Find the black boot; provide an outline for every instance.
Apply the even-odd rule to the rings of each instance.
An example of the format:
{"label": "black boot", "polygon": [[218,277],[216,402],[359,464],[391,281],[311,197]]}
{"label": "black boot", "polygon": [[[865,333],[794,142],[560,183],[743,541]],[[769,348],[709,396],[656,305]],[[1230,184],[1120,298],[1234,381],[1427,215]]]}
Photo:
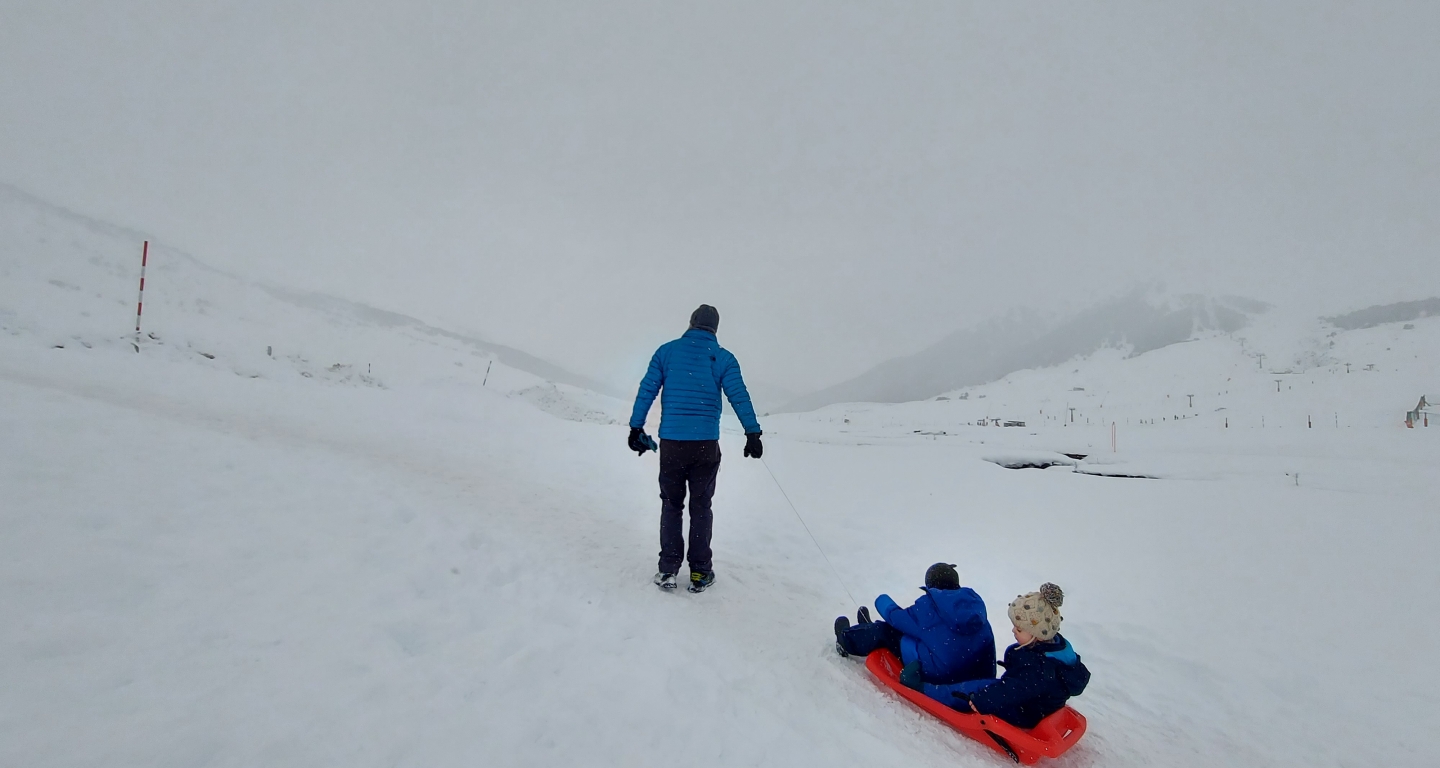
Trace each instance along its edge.
{"label": "black boot", "polygon": [[838,654],[842,657],[847,657],[851,654],[845,649],[843,642],[843,635],[850,627],[849,617],[841,616],[835,620],[834,627],[836,638],[836,649]]}
{"label": "black boot", "polygon": [[872,623],[872,621],[868,608],[862,605],[857,612],[857,623],[863,625]]}

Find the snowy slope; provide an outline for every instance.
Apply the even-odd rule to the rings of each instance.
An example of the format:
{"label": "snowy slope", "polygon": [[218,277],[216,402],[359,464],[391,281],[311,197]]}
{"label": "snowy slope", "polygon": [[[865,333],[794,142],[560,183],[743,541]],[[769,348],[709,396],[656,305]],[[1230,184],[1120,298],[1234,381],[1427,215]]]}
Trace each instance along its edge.
{"label": "snowy slope", "polygon": [[[519,351],[429,326],[412,318],[331,297],[255,284],[214,269],[182,252],[151,242],[144,309],[142,345],[149,356],[194,361],[241,376],[285,380],[298,377],[354,386],[385,387],[425,380],[499,388],[567,416],[607,422],[628,416],[617,400],[596,394],[602,386]],[[83,349],[127,346],[133,337],[142,241],[145,235],[79,215],[0,184],[0,229],[6,240],[0,247],[0,332],[55,348]]]}
{"label": "snowy slope", "polygon": [[951,391],[930,400],[895,405],[840,404],[809,414],[787,414],[785,423],[830,425],[850,419],[849,432],[883,433],[889,426],[934,431],[997,421],[1024,421],[1029,427],[1050,426],[1072,428],[1086,436],[1070,438],[1081,453],[1109,447],[1109,424],[1125,435],[1142,426],[1187,429],[1324,429],[1328,428],[1389,429],[1400,423],[1423,395],[1440,392],[1440,316],[1355,330],[1340,330],[1319,319],[1275,311],[1241,331],[1205,333],[1188,342],[1166,346],[1134,357],[1128,347],[1103,349],[1056,366],[1015,372],[993,383]]}
{"label": "snowy slope", "polygon": [[[1398,417],[1436,382],[1437,319],[1340,333],[1282,317],[1244,337],[1221,334],[1130,358],[1111,350],[965,391],[969,399],[835,407],[766,419],[766,462],[839,573],[833,574],[762,463],[740,459],[741,438],[728,431],[716,511],[717,586],[701,596],[663,594],[649,585],[656,546],[655,458],[624,451],[623,404],[496,363],[483,387],[484,354],[453,338],[344,317],[191,266],[157,274],[156,338],[137,355],[123,338],[132,274],[100,250],[130,245],[49,222],[44,253],[0,249],[0,616],[0,764],[33,766],[190,765],[660,765],[685,760],[715,765],[1003,765],[991,752],[952,734],[872,684],[857,663],[833,655],[830,621],[884,591],[906,603],[929,562],[957,562],[1003,633],[1005,601],[1050,579],[1067,588],[1065,631],[1095,674],[1091,689],[1073,703],[1090,718],[1090,734],[1056,766],[1429,765],[1440,742],[1440,672],[1426,660],[1440,626],[1429,599],[1440,587],[1435,467],[1440,429],[1403,429]],[[1088,455],[1048,470],[1006,470],[993,461],[1067,453]],[[1341,416],[1308,429],[1299,419],[1327,408]],[[1026,429],[973,425],[995,418],[1028,420]],[[1107,470],[1162,479],[1093,478]],[[4,243],[28,231],[7,220]]]}

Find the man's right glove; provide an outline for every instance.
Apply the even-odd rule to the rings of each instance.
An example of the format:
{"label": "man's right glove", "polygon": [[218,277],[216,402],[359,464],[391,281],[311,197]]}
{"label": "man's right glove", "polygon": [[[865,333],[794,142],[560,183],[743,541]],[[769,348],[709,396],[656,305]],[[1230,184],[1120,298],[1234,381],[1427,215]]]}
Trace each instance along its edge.
{"label": "man's right glove", "polygon": [[629,448],[642,456],[648,450],[658,452],[658,447],[652,438],[643,432],[642,428],[638,428],[632,427],[629,434],[628,443]]}
{"label": "man's right glove", "polygon": [[763,452],[763,445],[760,439],[762,432],[756,432],[754,433],[747,433],[747,441],[743,451],[743,455],[750,458],[761,459]]}

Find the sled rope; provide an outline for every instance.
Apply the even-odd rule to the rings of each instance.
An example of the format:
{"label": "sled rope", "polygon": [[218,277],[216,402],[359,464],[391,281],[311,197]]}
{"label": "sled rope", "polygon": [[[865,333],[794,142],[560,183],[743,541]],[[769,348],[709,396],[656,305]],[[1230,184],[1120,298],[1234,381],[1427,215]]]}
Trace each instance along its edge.
{"label": "sled rope", "polygon": [[836,579],[849,598],[852,604],[858,607],[859,603],[850,592],[837,570],[826,554],[791,500],[787,493],[765,461],[762,456],[761,462],[771,477],[776,486],[799,521],[819,553],[820,553],[834,575]]}

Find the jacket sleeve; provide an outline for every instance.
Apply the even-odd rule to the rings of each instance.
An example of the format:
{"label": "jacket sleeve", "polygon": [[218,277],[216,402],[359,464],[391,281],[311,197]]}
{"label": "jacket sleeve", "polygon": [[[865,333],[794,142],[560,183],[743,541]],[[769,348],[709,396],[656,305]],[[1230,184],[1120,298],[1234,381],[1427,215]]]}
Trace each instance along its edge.
{"label": "jacket sleeve", "polygon": [[877,610],[888,623],[905,635],[917,636],[923,631],[918,622],[910,615],[906,609],[901,609],[888,594],[882,594],[876,598],[875,603]]}
{"label": "jacket sleeve", "polygon": [[742,424],[747,434],[758,433],[762,431],[757,419],[748,391],[744,383],[739,363],[732,355],[728,355],[727,364],[721,376],[720,385]]}
{"label": "jacket sleeve", "polygon": [[648,369],[639,386],[630,421],[630,428],[643,428],[650,409],[664,382],[664,376],[663,367],[660,360],[661,350],[657,350],[650,361]]}

